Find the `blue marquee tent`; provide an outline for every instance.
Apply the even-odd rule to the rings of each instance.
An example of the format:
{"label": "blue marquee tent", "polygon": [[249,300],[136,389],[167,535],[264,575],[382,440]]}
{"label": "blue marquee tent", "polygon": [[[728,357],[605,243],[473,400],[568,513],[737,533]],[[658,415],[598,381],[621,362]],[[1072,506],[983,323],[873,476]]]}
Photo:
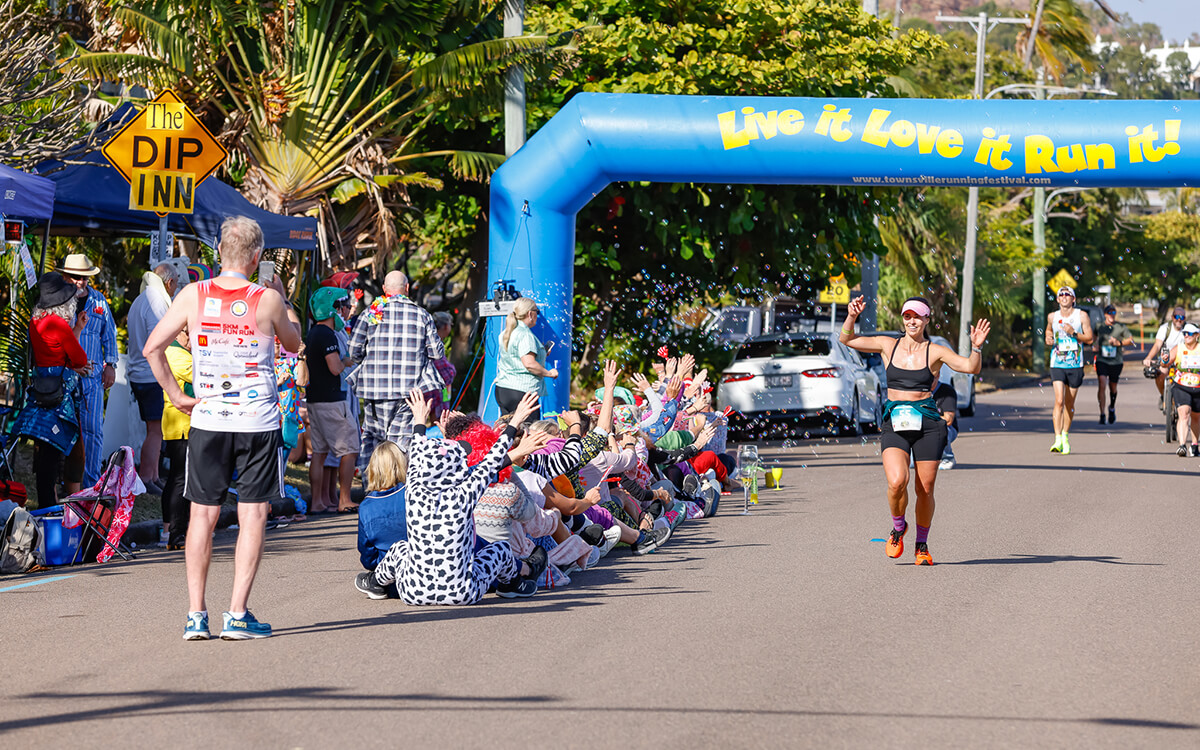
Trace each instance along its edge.
{"label": "blue marquee tent", "polygon": [[[129,185],[97,150],[78,159],[79,163],[64,165],[60,162],[48,161],[38,165],[37,170],[57,185],[53,217],[53,234],[75,234],[89,236],[109,236],[147,233],[158,230],[159,219],[156,213],[129,209]],[[177,235],[194,237],[210,247],[216,247],[222,221],[231,216],[245,216],[256,220],[263,230],[265,247],[309,251],[318,247],[316,218],[280,216],[255,206],[231,186],[211,176],[196,188],[194,214],[168,214],[168,229]]]}
{"label": "blue marquee tent", "polygon": [[56,186],[54,182],[46,178],[26,173],[0,164],[0,213],[7,217],[37,221],[51,219],[54,209]]}

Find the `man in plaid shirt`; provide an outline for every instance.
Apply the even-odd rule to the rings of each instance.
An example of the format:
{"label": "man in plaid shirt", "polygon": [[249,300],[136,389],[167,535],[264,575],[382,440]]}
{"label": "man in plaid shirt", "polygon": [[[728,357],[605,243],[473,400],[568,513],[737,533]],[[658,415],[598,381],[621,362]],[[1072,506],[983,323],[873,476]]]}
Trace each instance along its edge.
{"label": "man in plaid shirt", "polygon": [[433,363],[445,356],[444,345],[438,336],[432,315],[407,297],[410,282],[402,272],[392,271],[384,278],[383,297],[377,299],[360,315],[351,335],[349,357],[360,365],[354,373],[354,384],[358,397],[363,400],[362,450],[359,456],[359,466],[365,479],[365,468],[376,445],[384,441],[394,442],[406,451],[413,431],[413,415],[405,399],[414,387],[423,392],[440,389],[442,382]]}

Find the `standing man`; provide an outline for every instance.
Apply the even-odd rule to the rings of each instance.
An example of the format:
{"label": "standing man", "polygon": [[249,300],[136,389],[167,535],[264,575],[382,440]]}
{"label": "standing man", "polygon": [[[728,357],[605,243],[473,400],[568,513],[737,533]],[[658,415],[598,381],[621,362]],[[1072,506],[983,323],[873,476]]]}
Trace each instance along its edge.
{"label": "standing man", "polygon": [[1109,424],[1115,423],[1115,403],[1117,398],[1118,384],[1123,367],[1122,348],[1134,343],[1131,331],[1123,324],[1116,322],[1116,307],[1110,304],[1104,308],[1104,322],[1099,328],[1095,337],[1097,353],[1095,366],[1098,379],[1098,401],[1100,413],[1100,424],[1105,424],[1105,408],[1106,396],[1111,396],[1107,410],[1107,420]]}
{"label": "standing man", "polygon": [[158,384],[148,362],[142,352],[150,333],[166,313],[177,288],[175,270],[171,265],[164,263],[144,275],[140,294],[130,307],[127,318],[128,341],[127,352],[128,359],[127,376],[130,388],[138,404],[139,416],[145,424],[147,433],[141,449],[138,473],[149,491],[159,495],[163,492],[159,479],[159,462],[163,438],[162,421],[164,402],[164,391]]}
{"label": "standing man", "polygon": [[102,293],[88,284],[89,280],[101,271],[82,252],[67,255],[58,272],[77,287],[77,313],[87,312],[87,321],[79,335],[79,341],[88,358],[87,374],[82,376],[83,404],[81,418],[84,449],[84,470],[82,486],[91,488],[99,479],[102,461],[104,409],[104,394],[115,382],[116,366],[119,356],[116,338],[116,326],[110,307]]}
{"label": "standing man", "polygon": [[[285,449],[282,442],[281,417],[274,371],[274,343],[276,336],[286,350],[297,351],[301,343],[299,321],[275,276],[267,288],[248,282],[263,250],[263,235],[257,223],[245,217],[231,217],[222,224],[219,248],[222,269],[219,277],[185,286],[150,336],[143,351],[160,386],[180,412],[191,413],[184,495],[192,503],[185,552],[190,606],[184,640],[207,640],[210,636],[205,597],[213,534],[222,504],[237,470],[237,508],[239,528],[230,609],[223,614],[222,639],[235,640],[270,637],[272,626],[258,621],[246,606],[262,554],[265,528],[271,501],[284,498]],[[194,397],[186,395],[172,374],[164,351],[186,325],[192,345]]]}
{"label": "standing man", "polygon": [[[1144,366],[1148,367],[1155,362],[1156,357],[1163,357],[1183,341],[1183,335],[1182,330],[1186,321],[1186,311],[1182,306],[1176,306],[1173,311],[1171,320],[1162,324],[1156,334],[1155,341],[1143,362]],[[1160,368],[1155,380],[1160,395],[1159,402],[1159,409],[1163,410],[1164,390],[1166,375]]]}
{"label": "standing man", "polygon": [[361,365],[356,372],[354,386],[363,403],[363,436],[359,462],[362,475],[366,476],[365,465],[377,444],[385,440],[394,442],[406,452],[413,430],[411,409],[405,399],[414,387],[424,393],[442,388],[442,382],[433,363],[445,356],[443,343],[438,337],[432,315],[407,297],[409,283],[405,273],[393,270],[385,277],[382,297],[376,299],[358,319],[351,337],[350,358]]}
{"label": "standing man", "polygon": [[1055,441],[1050,451],[1066,455],[1070,453],[1069,432],[1073,417],[1078,388],[1082,385],[1084,371],[1082,351],[1082,345],[1089,344],[1094,340],[1088,316],[1075,307],[1076,294],[1070,286],[1062,286],[1057,293],[1057,300],[1061,309],[1048,315],[1046,331],[1046,345],[1052,347],[1050,369],[1055,398],[1052,420],[1055,432]]}
{"label": "standing man", "polygon": [[336,309],[337,303],[349,297],[347,290],[334,287],[321,287],[310,297],[309,312],[317,322],[310,330],[306,342],[306,361],[309,373],[306,395],[312,453],[309,468],[314,508],[327,499],[326,489],[336,473],[325,469],[326,457],[332,454],[338,461],[336,475],[340,492],[337,512],[346,514],[358,508],[351,500],[351,487],[359,450],[360,439],[356,421],[352,415],[341,375],[352,363],[349,357],[342,354],[336,330],[345,324]]}

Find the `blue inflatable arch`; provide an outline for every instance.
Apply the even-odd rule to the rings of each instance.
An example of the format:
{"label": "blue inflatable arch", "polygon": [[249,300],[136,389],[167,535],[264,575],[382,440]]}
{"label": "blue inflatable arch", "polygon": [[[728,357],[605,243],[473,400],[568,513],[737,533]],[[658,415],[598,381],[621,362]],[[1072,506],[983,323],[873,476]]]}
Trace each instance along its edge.
{"label": "blue inflatable arch", "polygon": [[[560,378],[549,382],[543,411],[563,409],[569,404],[575,228],[576,213],[608,184],[618,181],[640,181],[751,184],[1058,186],[1106,187],[1121,186],[1170,187],[1200,185],[1200,101],[1066,101],[841,99],[670,96],[589,93],[577,95],[492,176],[490,198],[489,283],[512,278],[520,293],[538,300],[543,316],[536,333],[554,344],[546,365],[559,368]],[[490,318],[486,331],[486,361],[481,411],[490,420],[498,413],[491,390],[504,318]]]}

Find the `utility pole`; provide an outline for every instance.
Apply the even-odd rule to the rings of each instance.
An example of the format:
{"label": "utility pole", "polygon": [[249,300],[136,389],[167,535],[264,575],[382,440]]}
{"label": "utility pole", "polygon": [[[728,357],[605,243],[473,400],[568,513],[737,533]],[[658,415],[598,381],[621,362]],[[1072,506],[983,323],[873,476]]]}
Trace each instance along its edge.
{"label": "utility pole", "polygon": [[[505,157],[510,157],[524,145],[526,132],[525,87],[523,67],[519,65],[514,65],[505,72],[505,94],[504,112],[505,132]],[[525,11],[524,0],[506,0],[503,25],[503,34],[507,38],[524,36],[523,26]]]}
{"label": "utility pole", "polygon": [[[970,340],[969,336],[973,313],[974,281],[977,235],[979,189],[975,186],[970,186],[967,210],[966,244],[964,256],[960,322],[958,347],[961,355],[968,356],[970,352]],[[977,32],[974,96],[978,99],[984,98],[986,39],[989,31],[1000,23],[1012,23],[1029,24],[1029,18],[993,18],[983,11],[977,17],[937,16],[937,21],[947,23],[967,23]]]}
{"label": "utility pole", "polygon": [[[861,289],[865,302],[865,307],[859,319],[859,327],[860,331],[876,330],[878,326],[877,317],[879,274],[879,256],[875,253],[869,252],[861,256]],[[863,8],[865,12],[878,18],[879,10],[879,0],[863,0]],[[873,223],[878,227],[878,216]]]}
{"label": "utility pole", "polygon": [[[1044,263],[1045,254],[1046,192],[1043,187],[1034,187],[1032,214],[1036,264],[1033,270],[1032,310],[1033,316],[1032,368],[1037,374],[1045,371],[1046,359],[1045,326],[1046,320],[1045,299],[1046,275]],[[1043,4],[1039,3],[1032,33],[1036,35],[1036,30]],[[1035,91],[1035,99],[1045,99],[1046,92],[1039,86]],[[1043,83],[1044,72],[1039,71],[1038,84]],[[1028,49],[1032,49],[1033,42],[1032,38]]]}

